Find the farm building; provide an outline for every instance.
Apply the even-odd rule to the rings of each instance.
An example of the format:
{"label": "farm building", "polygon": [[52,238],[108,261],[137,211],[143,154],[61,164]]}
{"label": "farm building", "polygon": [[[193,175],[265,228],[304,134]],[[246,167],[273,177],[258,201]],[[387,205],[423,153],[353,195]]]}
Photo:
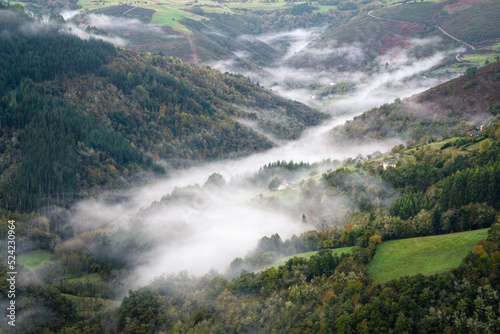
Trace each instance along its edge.
{"label": "farm building", "polygon": [[389,167],[395,168],[396,166],[396,162],[394,161],[385,161],[384,160],[383,165],[384,170],[388,168]]}
{"label": "farm building", "polygon": [[467,137],[470,138],[475,137],[481,135],[481,131],[474,130],[470,130],[472,131],[467,132]]}

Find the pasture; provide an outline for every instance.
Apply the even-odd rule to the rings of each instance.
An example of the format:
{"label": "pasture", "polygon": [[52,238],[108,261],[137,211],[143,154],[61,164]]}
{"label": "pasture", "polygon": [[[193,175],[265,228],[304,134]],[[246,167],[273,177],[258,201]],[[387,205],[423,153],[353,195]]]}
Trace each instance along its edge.
{"label": "pasture", "polygon": [[388,241],[379,245],[374,258],[368,265],[369,270],[375,282],[382,283],[404,276],[413,276],[419,274],[428,275],[441,273],[458,267],[468,252],[473,250],[475,246],[478,242],[487,238],[487,233],[489,229],[478,230],[442,235]]}
{"label": "pasture", "polygon": [[21,264],[26,268],[30,270],[36,269],[42,266],[45,262],[50,260],[52,253],[47,250],[37,250],[19,254],[17,257],[17,261]]}

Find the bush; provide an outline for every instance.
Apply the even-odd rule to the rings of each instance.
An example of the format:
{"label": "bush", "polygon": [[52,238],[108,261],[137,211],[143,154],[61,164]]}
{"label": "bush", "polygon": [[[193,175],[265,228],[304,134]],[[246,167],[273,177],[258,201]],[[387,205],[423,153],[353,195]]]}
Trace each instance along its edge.
{"label": "bush", "polygon": [[477,71],[477,67],[473,66],[469,67],[468,67],[465,72],[465,76],[469,78],[475,77],[474,76]]}

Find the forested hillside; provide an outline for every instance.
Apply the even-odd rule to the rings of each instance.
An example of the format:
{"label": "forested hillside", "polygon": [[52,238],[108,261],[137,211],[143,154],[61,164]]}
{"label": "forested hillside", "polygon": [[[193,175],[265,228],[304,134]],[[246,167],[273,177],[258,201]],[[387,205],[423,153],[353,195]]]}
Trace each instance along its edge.
{"label": "forested hillside", "polygon": [[[198,160],[210,160],[244,155],[273,147],[272,142],[249,127],[236,122],[236,117],[248,119],[264,132],[281,139],[296,139],[306,127],[318,124],[328,116],[301,104],[281,98],[254,84],[244,77],[226,75],[214,70],[184,64],[178,59],[140,54],[130,51],[115,49],[112,45],[93,39],[85,41],[66,32],[62,25],[42,23],[25,14],[20,6],[0,9],[1,55],[0,79],[2,144],[1,187],[2,207],[12,210],[31,210],[50,204],[62,205],[99,187],[116,188],[126,187],[138,171],[148,170],[164,174],[164,167],[171,168],[189,165]],[[153,161],[164,158],[168,165],[161,166]]]}
{"label": "forested hillside", "polygon": [[[142,254],[146,254],[148,246],[135,243],[138,237],[118,235],[123,231],[108,232],[101,230],[84,233],[56,247],[52,260],[38,273],[52,276],[45,278],[55,286],[33,285],[22,286],[22,291],[31,294],[30,301],[52,310],[52,321],[44,320],[42,311],[30,315],[32,322],[24,322],[19,332],[41,332],[44,327],[56,332],[82,333],[117,331],[121,333],[141,332],[258,332],[390,333],[497,332],[500,328],[498,317],[500,252],[498,157],[500,153],[499,139],[481,137],[482,144],[479,150],[452,154],[449,147],[443,150],[426,145],[415,151],[405,150],[413,158],[394,168],[375,168],[368,162],[351,165],[323,174],[320,180],[310,179],[301,184],[302,205],[307,202],[312,211],[307,220],[338,220],[335,212],[328,213],[325,207],[346,196],[353,205],[339,227],[327,226],[282,241],[278,234],[260,239],[256,250],[243,259],[237,258],[230,264],[228,276],[212,272],[198,278],[182,273],[158,277],[144,287],[129,292],[118,308],[106,308],[103,299],[113,297],[121,289],[115,275],[118,268],[133,268]],[[374,282],[369,266],[380,244],[388,240],[443,234],[490,227],[487,239],[470,248],[461,264],[453,270],[438,270],[429,275],[401,276],[384,283]],[[320,250],[308,259],[294,257],[279,267],[256,272],[241,271],[242,268],[258,267],[281,255]],[[176,190],[155,206],[185,199],[200,191],[199,186]],[[109,244],[116,237],[122,240],[121,246],[133,251],[133,256],[124,257]],[[39,217],[18,216],[17,220],[30,222],[22,227],[44,226]],[[59,284],[53,276],[86,272],[85,279],[63,279]],[[352,247],[349,252],[340,256],[332,254],[329,249]],[[143,232],[136,221],[136,235]],[[81,311],[83,304],[91,313]],[[493,130],[498,130],[500,123],[495,123]],[[78,293],[88,297],[71,297]]]}
{"label": "forested hillside", "polygon": [[[310,231],[283,241],[278,234],[262,238],[254,252],[243,259],[237,257],[229,267],[230,277],[217,276],[212,273],[199,278],[189,277],[184,273],[159,277],[150,284],[130,293],[115,312],[110,312],[120,333],[144,328],[148,331],[183,332],[254,332],[391,333],[496,332],[500,329],[498,299],[500,255],[499,250],[499,212],[500,194],[499,165],[500,141],[494,136],[500,125],[498,121],[487,130],[490,135],[479,137],[481,148],[474,151],[462,150],[459,154],[448,146],[433,148],[427,145],[400,150],[401,157],[406,156],[395,168],[376,168],[370,160],[358,163],[346,161],[345,167],[323,174],[320,180],[309,179],[301,184],[301,202],[296,206],[310,210],[303,219],[326,223],[316,231]],[[388,240],[445,234],[491,227],[487,239],[467,250],[468,255],[455,270],[436,270],[430,275],[403,276],[381,284],[374,281],[368,268],[379,245]],[[313,250],[321,250],[309,259],[293,258],[277,268],[270,268],[257,272],[240,271],[258,268],[278,257]],[[329,211],[329,207],[341,202],[346,197],[349,214],[339,218],[338,211]],[[102,331],[110,323],[103,321],[88,321],[86,325]],[[327,250],[353,246],[349,254],[333,255]],[[341,227],[330,227],[332,221]]]}
{"label": "forested hillside", "polygon": [[[82,39],[74,36],[56,13],[46,23],[17,6],[0,5],[0,315],[0,331],[19,333],[428,333],[500,333],[500,61],[478,69],[470,66],[463,76],[408,98],[374,108],[329,132],[261,154],[281,142],[298,139],[305,129],[319,124],[329,116],[303,104],[283,98],[242,76],[187,64],[178,58],[117,48],[96,38]],[[183,21],[184,27],[213,28],[228,33],[237,26],[227,52],[240,34],[255,34],[316,25],[329,19],[346,20],[377,5],[366,1],[321,0],[316,4],[287,2],[280,12],[257,12],[229,7],[244,14],[236,16],[216,12],[228,3],[209,3],[219,9],[208,15],[208,4],[189,3],[190,9],[218,21]],[[434,11],[412,11],[418,25],[365,16],[353,18],[344,28],[327,30],[345,41],[353,41],[351,32],[372,25],[383,38],[370,41],[373,57],[391,46],[404,45],[412,33],[432,34],[436,29],[425,22]],[[400,141],[391,150],[337,160],[309,161],[296,152],[321,149],[336,157],[356,151],[354,142],[369,142],[374,149],[389,150],[385,140]],[[260,50],[242,65],[266,64],[289,48],[286,40],[276,42],[274,47],[250,39],[240,43]],[[198,48],[209,53],[222,46],[225,39],[215,33]],[[397,242],[405,250],[407,263],[399,267],[394,259],[402,250],[389,250]],[[370,61],[340,63],[339,68],[359,67],[373,72]],[[16,328],[4,320],[13,299],[15,303]],[[373,11],[380,15],[406,15],[410,6],[401,4],[394,12]],[[423,58],[432,47],[427,42],[411,50]],[[76,6],[75,1],[55,0],[48,7]],[[487,1],[489,7],[466,4],[476,15],[482,8],[498,8]],[[295,153],[294,161],[279,160],[283,151]],[[414,264],[415,260],[432,262],[424,272]],[[379,275],[388,265],[394,269],[386,278]],[[202,271],[201,277],[192,276],[182,269]],[[426,243],[418,255],[411,244]],[[259,6],[264,3],[247,2],[237,6]],[[419,9],[444,5],[424,3]],[[402,34],[394,40],[385,39],[397,32]],[[216,263],[219,271],[204,269]],[[325,62],[341,58],[337,52]],[[470,37],[478,31],[463,29]],[[332,91],[337,83],[325,82]],[[308,251],[307,257],[292,257]],[[14,285],[16,297],[9,296]],[[281,259],[281,265],[268,266]]]}
{"label": "forested hillside", "polygon": [[[235,332],[247,332],[362,333],[417,333],[421,331],[428,333],[459,332],[496,332],[500,329],[498,319],[498,278],[499,254],[496,250],[499,242],[499,226],[495,225],[486,241],[477,246],[466,258],[457,270],[439,275],[406,277],[381,285],[373,282],[365,266],[356,259],[348,256],[334,257],[327,251],[320,252],[309,260],[293,259],[277,269],[271,268],[259,274],[245,273],[229,282],[221,278],[206,277],[196,280],[182,275],[158,278],[148,286],[133,292],[123,301],[117,313],[118,329],[125,332],[146,328],[147,331],[186,332],[191,330],[220,333]],[[179,310],[181,314],[165,311],[170,309]],[[370,244],[375,246],[377,242],[373,240]]]}

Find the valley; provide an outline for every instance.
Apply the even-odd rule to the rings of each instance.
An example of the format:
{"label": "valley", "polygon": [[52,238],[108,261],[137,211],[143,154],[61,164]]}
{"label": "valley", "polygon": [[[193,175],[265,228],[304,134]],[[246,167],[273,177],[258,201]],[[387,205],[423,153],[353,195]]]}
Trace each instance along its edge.
{"label": "valley", "polygon": [[[394,4],[368,1],[268,2],[157,2],[69,1],[0,3],[0,218],[0,295],[6,301],[8,269],[5,262],[10,220],[16,223],[18,333],[189,333],[318,332],[353,333],[498,331],[500,168],[500,82],[498,6],[494,1],[453,1]],[[10,330],[6,321],[0,328]]]}

